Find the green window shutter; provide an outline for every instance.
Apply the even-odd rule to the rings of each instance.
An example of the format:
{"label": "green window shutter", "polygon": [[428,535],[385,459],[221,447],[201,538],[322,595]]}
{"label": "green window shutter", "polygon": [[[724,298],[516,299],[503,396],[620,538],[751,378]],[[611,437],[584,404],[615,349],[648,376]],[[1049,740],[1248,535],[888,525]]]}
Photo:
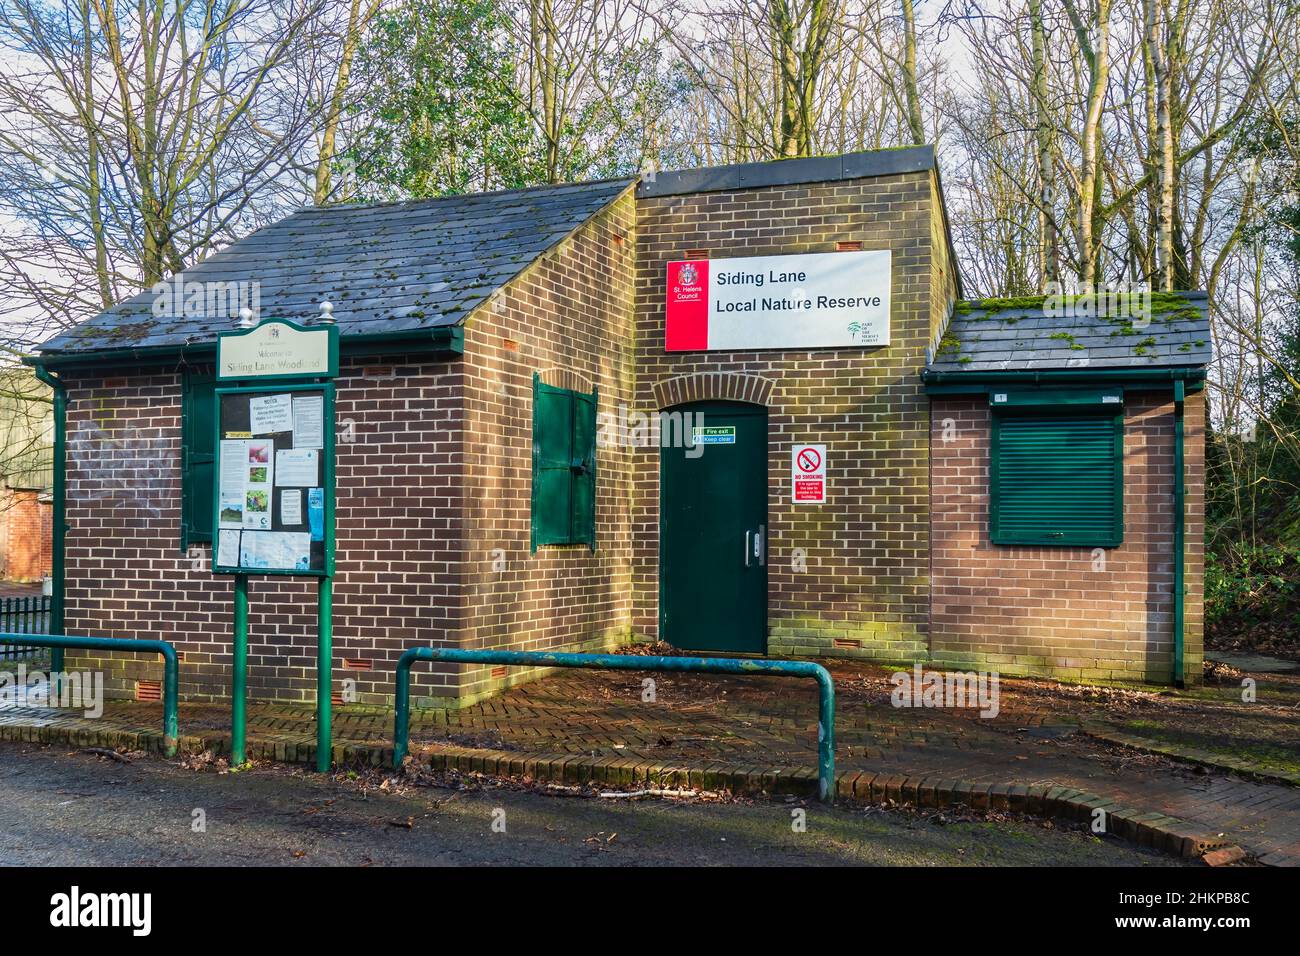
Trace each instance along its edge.
{"label": "green window shutter", "polygon": [[571,462],[573,402],[571,392],[542,384],[535,375],[534,390],[532,545],[534,550],[542,545],[569,543],[571,531]]}
{"label": "green window shutter", "polygon": [[594,392],[590,395],[575,393],[573,397],[572,488],[571,541],[575,543],[587,543],[594,552],[596,547],[595,532],[596,429],[596,412],[598,401],[598,393]]}
{"label": "green window shutter", "polygon": [[585,543],[595,550],[595,460],[597,395],[546,385],[534,374],[531,536],[532,550],[545,545]]}
{"label": "green window shutter", "polygon": [[181,491],[180,547],[183,552],[192,544],[212,541],[214,520],[213,509],[215,454],[215,381],[213,375],[187,371],[182,374],[181,445],[182,486]]}
{"label": "green window shutter", "polygon": [[1122,543],[1123,414],[1082,414],[1072,413],[1027,415],[994,413],[990,461],[990,538],[996,544],[1114,547]]}

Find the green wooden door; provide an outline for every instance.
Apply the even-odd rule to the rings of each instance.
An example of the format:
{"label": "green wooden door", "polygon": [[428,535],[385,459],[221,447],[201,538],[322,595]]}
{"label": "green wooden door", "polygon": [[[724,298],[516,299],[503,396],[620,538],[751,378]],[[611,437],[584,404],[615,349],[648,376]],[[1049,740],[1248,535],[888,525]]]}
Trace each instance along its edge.
{"label": "green wooden door", "polygon": [[661,449],[660,518],[660,634],[677,649],[765,653],[767,596],[767,416],[764,408],[727,402],[709,402],[677,407],[672,412],[693,414],[692,426],[705,428],[709,442],[691,451],[680,447]]}

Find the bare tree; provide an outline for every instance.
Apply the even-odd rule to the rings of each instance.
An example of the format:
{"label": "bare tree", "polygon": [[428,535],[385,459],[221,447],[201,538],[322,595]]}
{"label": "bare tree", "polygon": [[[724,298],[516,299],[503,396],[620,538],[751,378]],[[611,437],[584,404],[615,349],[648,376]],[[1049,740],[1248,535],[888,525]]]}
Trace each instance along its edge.
{"label": "bare tree", "polygon": [[283,83],[300,48],[310,46],[325,0],[178,0],[174,4],[121,7],[113,0],[79,0],[59,8],[34,0],[0,1],[0,47],[6,51],[0,70],[0,208],[7,216],[0,266],[0,297],[11,311],[10,336],[18,348],[96,312],[125,295],[199,259],[209,251],[281,213],[289,169],[308,145],[321,108],[293,84]]}
{"label": "bare tree", "polygon": [[[512,40],[519,50],[522,98],[541,143],[542,178],[549,183],[584,173],[618,150],[635,125],[645,120],[645,111],[634,107],[653,95],[661,77],[656,73],[657,59],[642,55],[659,44],[662,30],[652,12],[638,0],[514,0],[506,5],[513,23]],[[641,157],[622,157],[628,163],[635,166]]]}

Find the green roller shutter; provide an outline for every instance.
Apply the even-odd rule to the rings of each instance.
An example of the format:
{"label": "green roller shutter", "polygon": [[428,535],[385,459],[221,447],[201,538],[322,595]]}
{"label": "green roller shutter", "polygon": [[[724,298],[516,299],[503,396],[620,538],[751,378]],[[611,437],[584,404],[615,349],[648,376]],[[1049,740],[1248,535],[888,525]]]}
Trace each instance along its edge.
{"label": "green roller shutter", "polygon": [[191,544],[213,541],[213,510],[215,452],[215,382],[212,374],[187,371],[182,376],[181,466],[182,472],[180,535],[180,549],[185,552]]}
{"label": "green roller shutter", "polygon": [[990,537],[994,544],[1048,545],[1106,547],[1119,546],[1123,536],[1122,498],[1123,414],[994,414],[990,463]]}
{"label": "green roller shutter", "polygon": [[587,544],[595,550],[595,463],[597,393],[585,394],[544,384],[534,375],[533,460],[531,535],[532,548],[555,544]]}

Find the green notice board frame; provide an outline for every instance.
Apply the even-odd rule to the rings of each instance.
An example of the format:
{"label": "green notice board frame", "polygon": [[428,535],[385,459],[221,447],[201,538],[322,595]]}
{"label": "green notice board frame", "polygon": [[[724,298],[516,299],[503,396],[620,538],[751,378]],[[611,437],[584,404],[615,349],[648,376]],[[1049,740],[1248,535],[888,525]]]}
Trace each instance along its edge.
{"label": "green notice board frame", "polygon": [[[234,575],[231,709],[231,765],[245,763],[248,625],[248,578],[254,575],[315,577],[317,581],[317,771],[328,772],[332,759],[332,588],[335,560],[335,388],[331,380],[338,375],[339,331],[332,323],[308,326],[270,317],[250,328],[217,334],[217,387],[214,391],[217,456],[213,487],[213,573]],[[257,540],[259,558],[302,554],[301,528],[307,528],[306,559],[291,566],[244,564],[244,535],[254,532],[286,537]],[[315,446],[310,440],[298,447],[295,437],[319,431],[320,446],[314,464],[302,454],[281,459],[283,452],[307,452]],[[312,489],[321,490],[321,547],[316,548]],[[286,503],[277,492],[296,492],[297,522],[285,521]],[[318,423],[309,400],[300,418],[293,399],[321,399]],[[230,538],[222,539],[222,531],[237,531],[235,562],[219,559],[230,556]],[[228,474],[228,514],[222,514],[222,472]],[[263,523],[245,528],[244,515],[263,511]],[[287,485],[278,483],[284,465],[296,479]],[[250,485],[267,497],[254,503],[247,490]],[[239,528],[232,527],[238,510]]]}
{"label": "green notice board frame", "polygon": [[[335,385],[324,383],[273,384],[216,388],[215,442],[216,458],[213,487],[214,515],[212,572],[216,574],[245,574],[332,577],[335,564]],[[315,481],[309,485],[282,485],[279,481],[279,452],[306,450],[296,448],[293,430],[255,433],[248,426],[247,411],[252,400],[289,395],[291,408],[294,400],[320,396],[322,408],[322,442]],[[260,464],[269,469],[268,528],[222,527],[222,478],[226,470],[223,454],[229,442],[241,441],[247,446],[264,444],[269,451],[268,461]],[[269,567],[243,563],[245,534],[283,534],[297,529],[316,538],[310,517],[312,490],[322,492],[321,538],[310,542],[310,562],[307,568]],[[281,491],[300,492],[300,521],[291,526],[283,523]],[[238,535],[236,564],[219,562],[224,532]],[[245,468],[258,467],[253,462],[245,461]]]}

